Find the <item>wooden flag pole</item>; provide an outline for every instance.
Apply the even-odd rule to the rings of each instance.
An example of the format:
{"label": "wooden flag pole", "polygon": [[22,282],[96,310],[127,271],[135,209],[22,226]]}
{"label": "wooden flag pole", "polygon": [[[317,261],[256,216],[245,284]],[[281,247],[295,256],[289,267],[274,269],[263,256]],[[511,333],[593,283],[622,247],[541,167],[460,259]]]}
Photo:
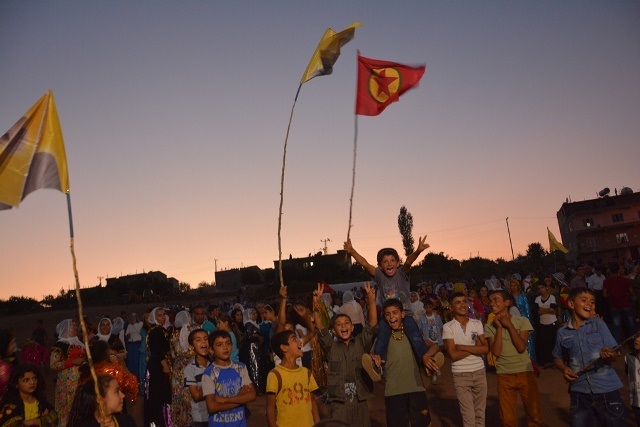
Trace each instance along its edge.
{"label": "wooden flag pole", "polygon": [[302,83],[300,83],[295,96],[291,111],[284,144],[282,168],[281,179],[280,198],[278,222],[278,261],[279,278],[281,287],[284,286],[282,263],[282,249],[281,240],[282,212],[283,204],[284,182],[286,159],[286,153],[291,124],[294,111],[297,101],[302,85]]}
{"label": "wooden flag pole", "polygon": [[[358,125],[358,115],[355,113],[354,132],[353,160],[352,173],[352,182],[350,195],[349,216],[348,222],[347,241],[350,239],[350,231],[352,227],[352,217],[353,201],[355,184],[356,174],[357,147]],[[349,255],[347,252],[346,259],[348,259]]]}
{"label": "wooden flag pole", "polygon": [[76,297],[78,304],[78,313],[81,327],[83,334],[83,339],[88,362],[90,369],[91,375],[94,381],[94,388],[96,396],[96,401],[101,418],[106,418],[106,414],[103,401],[100,394],[98,381],[89,347],[89,337],[84,319],[83,307],[80,289],[79,275],[77,269],[77,265],[74,247],[74,235],[72,215],[70,196],[69,192],[66,192],[68,211],[70,234],[70,249],[72,257],[73,268],[75,280]]}
{"label": "wooden flag pole", "polygon": [[[592,367],[603,360],[602,358],[598,358],[586,365],[575,374],[579,376],[583,374]],[[616,352],[626,344],[626,343],[640,335],[640,331],[624,340],[619,344],[610,350]]]}

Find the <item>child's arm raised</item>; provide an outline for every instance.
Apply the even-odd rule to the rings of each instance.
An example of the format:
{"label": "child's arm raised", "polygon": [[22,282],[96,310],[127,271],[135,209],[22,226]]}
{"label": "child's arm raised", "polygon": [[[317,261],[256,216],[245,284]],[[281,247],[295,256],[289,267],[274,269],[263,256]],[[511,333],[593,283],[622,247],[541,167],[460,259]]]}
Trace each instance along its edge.
{"label": "child's arm raised", "polygon": [[286,323],[286,315],[287,293],[287,286],[280,286],[279,293],[281,297],[278,316],[278,321],[276,329],[276,333],[283,331]]}
{"label": "child's arm raised", "polygon": [[430,245],[426,241],[427,236],[422,237],[419,237],[419,243],[417,249],[411,254],[407,258],[402,267],[407,271],[411,268],[412,264],[416,261],[418,257],[422,252],[430,247]]}
{"label": "child's arm raised", "polygon": [[324,284],[319,283],[316,290],[313,291],[313,307],[314,325],[316,330],[320,330],[324,329],[323,321],[321,311],[323,305],[322,298],[322,293],[324,289]]}
{"label": "child's arm raised", "polygon": [[365,282],[362,289],[366,292],[367,310],[367,323],[371,326],[377,326],[378,322],[378,317],[376,307],[376,290],[372,287],[370,282]]}
{"label": "child's arm raised", "polygon": [[300,317],[305,324],[301,325],[307,329],[307,333],[303,334],[302,330],[296,328],[296,334],[301,341],[303,346],[313,339],[316,333],[314,327],[311,323],[309,314],[306,307],[296,304],[293,308]]}
{"label": "child's arm raised", "polygon": [[362,266],[371,276],[375,276],[375,266],[368,263],[366,259],[359,254],[353,247],[350,238],[344,244],[344,249],[348,255],[352,256],[358,264]]}

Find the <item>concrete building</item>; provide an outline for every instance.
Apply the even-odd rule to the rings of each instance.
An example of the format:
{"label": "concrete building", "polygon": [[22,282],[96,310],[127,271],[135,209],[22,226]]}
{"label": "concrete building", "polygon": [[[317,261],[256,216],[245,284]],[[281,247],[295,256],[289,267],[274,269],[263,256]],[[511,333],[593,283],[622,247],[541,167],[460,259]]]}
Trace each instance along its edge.
{"label": "concrete building", "polygon": [[135,274],[106,279],[108,289],[117,289],[122,292],[128,292],[131,290],[140,294],[144,291],[150,289],[157,293],[163,293],[168,291],[177,292],[179,288],[179,281],[172,277],[167,277],[167,275],[159,271],[150,271],[148,272]]}
{"label": "concrete building", "polygon": [[601,197],[590,200],[563,203],[557,214],[558,222],[563,244],[569,251],[566,255],[567,259],[574,263],[591,261],[605,263],[612,261],[622,262],[627,259],[640,260],[640,193],[634,193],[630,188],[624,187],[619,195],[610,196],[607,189],[600,192]]}

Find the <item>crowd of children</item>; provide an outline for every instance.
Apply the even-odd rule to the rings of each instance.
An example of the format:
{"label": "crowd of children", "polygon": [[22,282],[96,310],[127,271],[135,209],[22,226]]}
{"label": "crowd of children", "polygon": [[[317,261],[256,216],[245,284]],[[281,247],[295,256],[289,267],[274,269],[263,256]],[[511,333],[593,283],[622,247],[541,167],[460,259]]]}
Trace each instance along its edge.
{"label": "crowd of children", "polygon": [[[342,305],[327,295],[330,288],[322,283],[302,300],[289,301],[286,286],[280,286],[279,297],[270,301],[217,305],[167,309],[156,307],[138,319],[137,315],[101,318],[95,328],[88,326],[90,346],[86,349],[78,319],[65,319],[56,326],[56,344],[51,348],[48,368],[57,372],[55,403],[50,405],[43,391],[41,347],[46,346],[47,332],[41,323],[33,334],[34,357],[23,353],[23,365],[12,359],[17,345],[10,330],[0,330],[0,426],[27,425],[60,426],[135,426],[124,401],[144,400],[144,426],[166,427],[247,426],[249,417],[262,417],[269,427],[321,425],[318,401],[329,405],[334,422],[366,427],[371,425],[367,400],[373,396],[373,383],[383,379],[387,426],[429,426],[431,413],[421,370],[437,385],[445,353],[450,359],[454,386],[464,426],[486,426],[487,372],[496,371],[500,420],[503,426],[516,426],[519,395],[530,427],[544,425],[538,390],[538,366],[557,368],[569,385],[570,418],[572,426],[622,425],[627,415],[620,391],[622,384],[611,364],[620,355],[622,338],[635,335],[637,266],[629,276],[618,264],[593,270],[593,281],[586,265],[576,270],[576,280],[567,280],[561,275],[495,278],[479,283],[420,284],[411,292],[410,267],[429,246],[421,237],[417,249],[401,264],[397,251],[387,247],[379,251],[375,267],[356,251],[348,240],[343,248],[370,274],[372,281],[350,292]],[[636,338],[625,360],[631,393],[631,405],[640,425],[640,338]],[[261,395],[266,399],[266,414],[251,413],[246,405]],[[92,356],[97,384],[88,368],[87,357]],[[632,308],[633,316],[626,315],[624,298]]]}

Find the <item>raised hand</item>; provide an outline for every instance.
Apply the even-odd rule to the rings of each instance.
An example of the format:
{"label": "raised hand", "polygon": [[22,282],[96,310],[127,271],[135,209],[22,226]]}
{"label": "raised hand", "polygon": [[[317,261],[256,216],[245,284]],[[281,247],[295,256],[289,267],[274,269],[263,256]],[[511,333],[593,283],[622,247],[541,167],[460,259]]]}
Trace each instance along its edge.
{"label": "raised hand", "polygon": [[345,241],[343,247],[347,254],[351,255],[354,250],[350,239],[347,239],[346,243]]}
{"label": "raised hand", "polygon": [[324,289],[324,285],[322,283],[318,283],[317,285],[317,289],[313,291],[313,302],[314,306],[322,304],[322,294]]}
{"label": "raised hand", "polygon": [[426,235],[422,237],[419,237],[419,245],[418,243],[417,251],[421,252],[429,248],[430,246],[426,241],[427,235]]}
{"label": "raised hand", "polygon": [[287,297],[287,286],[281,286],[279,290],[279,294],[281,297],[286,299]]}
{"label": "raised hand", "polygon": [[376,292],[375,288],[371,286],[371,282],[365,282],[363,285],[363,289],[366,294],[366,298],[369,300],[370,298],[374,300],[375,300]]}

